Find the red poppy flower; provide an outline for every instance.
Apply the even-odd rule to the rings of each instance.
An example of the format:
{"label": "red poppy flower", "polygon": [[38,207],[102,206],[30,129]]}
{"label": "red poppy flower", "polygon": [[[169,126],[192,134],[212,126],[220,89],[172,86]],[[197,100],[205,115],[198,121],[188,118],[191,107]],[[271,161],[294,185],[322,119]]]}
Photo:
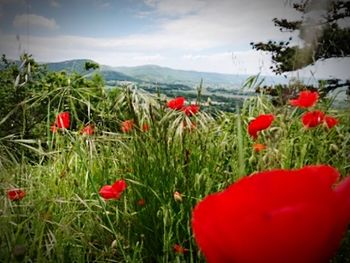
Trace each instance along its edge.
{"label": "red poppy flower", "polygon": [[60,129],[68,129],[70,126],[70,113],[68,112],[62,112],[58,114],[56,118],[55,125]]}
{"label": "red poppy flower", "polygon": [[253,148],[255,152],[259,152],[265,149],[266,149],[266,145],[258,143],[257,143],[253,145]]}
{"label": "red poppy flower", "polygon": [[307,112],[303,114],[302,118],[302,122],[305,127],[310,128],[315,127],[322,123],[324,119],[325,115],[324,113],[318,110],[315,111]]}
{"label": "red poppy flower", "polygon": [[145,204],[145,199],[142,198],[138,200],[137,203],[138,206],[144,206]]}
{"label": "red poppy flower", "polygon": [[86,126],[81,130],[81,132],[80,133],[84,135],[93,135],[95,132],[95,126],[91,124],[90,124]]}
{"label": "red poppy flower", "polygon": [[124,190],[127,188],[127,184],[126,184],[125,180],[119,179],[121,180],[114,181],[116,182],[112,185],[106,185],[101,188],[99,192],[99,195],[105,199],[119,199]]}
{"label": "red poppy flower", "polygon": [[178,254],[184,254],[188,252],[189,250],[178,244],[175,244],[173,247],[174,252]]}
{"label": "red poppy flower", "polygon": [[209,262],[269,263],[273,262],[294,263],[312,263],[329,262],[330,257],[335,253],[350,220],[350,176],[334,188],[334,184],[341,177],[335,168],[329,166],[321,165],[319,166],[309,166],[296,170],[274,170],[257,173],[239,180],[222,192],[210,195],[200,202],[194,209],[192,216],[192,225],[196,242]]}
{"label": "red poppy flower", "polygon": [[24,198],[26,194],[24,190],[16,188],[12,189],[11,189],[7,191],[7,196],[9,200],[14,201],[18,201]]}
{"label": "red poppy flower", "polygon": [[199,110],[199,106],[197,105],[187,105],[189,106],[184,106],[181,110],[188,116],[192,116],[196,114],[196,112],[197,114]]}
{"label": "red poppy flower", "polygon": [[291,105],[301,108],[306,108],[311,107],[315,105],[319,97],[319,96],[318,92],[312,92],[308,90],[304,91],[302,91],[299,93],[299,97],[296,99],[294,99],[289,101]]}
{"label": "red poppy flower", "polygon": [[55,125],[57,124],[52,124],[50,127],[51,132],[53,133],[57,133],[58,129],[59,128]]}
{"label": "red poppy flower", "polygon": [[331,116],[327,115],[324,118],[324,120],[326,124],[326,126],[330,129],[336,125],[338,124],[338,120],[335,118]]}
{"label": "red poppy flower", "polygon": [[149,125],[146,123],[145,122],[142,126],[142,131],[145,132],[149,131]]}
{"label": "red poppy flower", "polygon": [[122,132],[127,133],[131,131],[132,131],[134,125],[134,121],[132,120],[125,120],[127,121],[123,121],[121,127]]}
{"label": "red poppy flower", "polygon": [[168,101],[167,106],[169,108],[175,110],[180,110],[182,109],[184,105],[185,99],[184,97],[178,97],[173,99],[172,99]]}
{"label": "red poppy flower", "polygon": [[248,131],[249,135],[253,137],[255,140],[257,137],[257,135],[259,131],[266,129],[270,126],[275,118],[276,117],[272,114],[262,114],[260,115],[249,123],[248,127]]}

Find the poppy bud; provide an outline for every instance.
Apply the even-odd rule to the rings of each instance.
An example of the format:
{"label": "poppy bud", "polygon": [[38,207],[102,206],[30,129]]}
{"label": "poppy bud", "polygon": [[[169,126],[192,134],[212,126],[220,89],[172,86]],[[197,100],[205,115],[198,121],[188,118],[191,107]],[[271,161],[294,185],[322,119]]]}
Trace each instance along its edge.
{"label": "poppy bud", "polygon": [[180,202],[182,202],[182,197],[181,192],[180,194],[177,190],[176,192],[174,192],[173,196],[175,201]]}

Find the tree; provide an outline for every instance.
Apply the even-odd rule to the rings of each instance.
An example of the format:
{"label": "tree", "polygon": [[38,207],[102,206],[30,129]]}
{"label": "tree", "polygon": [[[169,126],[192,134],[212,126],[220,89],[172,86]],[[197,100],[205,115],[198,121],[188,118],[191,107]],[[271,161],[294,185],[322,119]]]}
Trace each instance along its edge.
{"label": "tree", "polygon": [[[274,18],[273,21],[275,26],[280,28],[281,32],[290,32],[299,31],[299,36],[304,42],[303,47],[295,46],[291,46],[292,36],[286,41],[274,41],[251,43],[253,49],[271,52],[274,65],[270,67],[277,74],[282,74],[286,72],[297,70],[313,64],[319,60],[338,57],[350,57],[350,29],[349,24],[345,24],[346,19],[350,17],[350,2],[347,0],[343,1],[339,0],[302,0],[301,2],[293,4],[293,8],[302,14],[302,19],[295,21],[289,21],[285,19]],[[331,79],[327,80],[323,80],[325,93],[342,86],[347,86],[350,93],[350,80],[342,81],[338,79]],[[317,18],[314,14],[318,14]]]}
{"label": "tree", "polygon": [[96,63],[91,61],[87,61],[86,63],[85,61],[84,67],[86,71],[89,71],[91,69],[95,70],[100,68],[100,66]]}

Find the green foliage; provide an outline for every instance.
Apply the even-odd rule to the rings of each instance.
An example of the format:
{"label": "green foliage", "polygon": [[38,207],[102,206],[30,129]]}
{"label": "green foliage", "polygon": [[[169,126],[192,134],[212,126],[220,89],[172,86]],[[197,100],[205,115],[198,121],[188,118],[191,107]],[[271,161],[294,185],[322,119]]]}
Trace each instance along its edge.
{"label": "green foliage", "polygon": [[1,117],[0,124],[1,122],[0,137],[11,134],[20,134],[24,136],[30,134],[30,130],[34,127],[41,118],[41,116],[36,116],[39,111],[29,109],[28,102],[34,96],[36,92],[40,92],[40,88],[37,84],[43,76],[43,70],[30,56],[22,55],[19,66],[17,63],[7,61],[3,55],[2,60],[4,67],[0,72],[0,115]]}
{"label": "green foliage", "polygon": [[[71,128],[81,128],[88,123],[97,123],[102,122],[100,115],[109,110],[107,100],[108,95],[105,90],[103,79],[97,74],[92,75],[88,78],[75,73],[68,74],[64,71],[56,72],[47,71],[45,67],[36,63],[30,55],[23,54],[18,62],[9,62],[4,55],[2,58],[2,69],[0,72],[0,146],[3,150],[0,155],[0,164],[4,165],[14,160],[18,160],[23,154],[31,160],[37,160],[32,152],[27,150],[33,146],[27,145],[28,139],[45,141],[47,133],[50,133],[50,126],[55,120],[56,116],[59,112],[67,110],[71,112],[72,117]],[[91,62],[88,67],[97,67]],[[42,147],[47,148],[47,145],[43,144]],[[25,151],[20,146],[21,145],[25,147]],[[19,145],[18,139],[22,140]]]}
{"label": "green foliage", "polygon": [[88,71],[91,69],[95,70],[100,68],[100,66],[96,63],[91,61],[87,61],[86,63],[85,61],[85,70]]}

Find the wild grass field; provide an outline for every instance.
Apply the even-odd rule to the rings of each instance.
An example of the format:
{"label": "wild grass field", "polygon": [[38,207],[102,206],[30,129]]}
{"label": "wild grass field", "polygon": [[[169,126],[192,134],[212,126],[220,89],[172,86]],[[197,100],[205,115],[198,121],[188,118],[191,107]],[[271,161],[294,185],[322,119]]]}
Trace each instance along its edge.
{"label": "wild grass field", "polygon": [[[45,105],[46,113],[44,121],[38,129],[43,134],[40,138],[33,139],[8,135],[0,139],[1,152],[0,199],[0,262],[204,262],[205,258],[196,243],[191,223],[192,211],[196,204],[206,196],[224,189],[241,178],[257,172],[275,169],[297,169],[309,165],[330,165],[337,169],[343,178],[350,174],[350,109],[333,109],[329,99],[319,99],[317,103],[307,108],[296,107],[289,104],[282,106],[273,106],[268,96],[260,95],[246,100],[242,108],[237,109],[236,113],[225,113],[206,107],[184,109],[168,98],[148,94],[135,88],[125,87],[121,92],[107,100],[102,97],[91,98],[84,93],[88,87],[73,90],[72,84],[52,86],[50,90],[30,99],[30,105],[40,104],[51,96]],[[348,231],[333,259],[333,263],[350,262],[350,234]],[[247,131],[253,120],[264,113],[273,116],[271,124],[256,128],[256,134]],[[306,113],[317,111],[325,114],[307,122],[302,120]],[[11,119],[10,115],[0,123],[2,127],[7,126]],[[86,118],[82,119],[78,113],[84,109]],[[327,122],[325,116],[337,120]]]}

